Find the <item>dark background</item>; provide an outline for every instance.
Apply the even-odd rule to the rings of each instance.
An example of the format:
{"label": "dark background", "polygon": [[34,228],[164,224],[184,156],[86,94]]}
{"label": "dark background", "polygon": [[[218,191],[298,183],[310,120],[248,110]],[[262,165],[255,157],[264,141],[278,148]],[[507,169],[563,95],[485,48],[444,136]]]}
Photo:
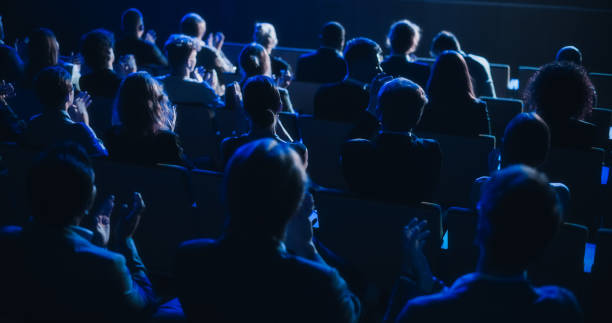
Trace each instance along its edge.
{"label": "dark background", "polygon": [[519,65],[538,66],[553,59],[556,50],[565,45],[572,44],[582,49],[586,67],[591,71],[612,73],[612,61],[610,57],[612,46],[612,2],[608,0],[571,1],[567,0],[471,1],[449,0],[325,0],[293,1],[289,0],[251,1],[240,0],[164,1],[107,0],[103,1],[54,1],[4,0],[0,5],[9,45],[18,37],[23,37],[29,29],[38,26],[49,27],[57,33],[63,55],[77,50],[80,34],[100,26],[116,32],[119,27],[121,11],[136,6],[144,12],[146,27],[158,31],[158,44],[163,43],[169,34],[177,31],[180,18],[188,11],[197,11],[208,21],[208,31],[224,31],[228,41],[245,42],[250,40],[253,23],[257,21],[269,21],[276,26],[281,46],[316,48],[318,28],[327,20],[337,20],[345,25],[349,38],[360,35],[370,37],[383,45],[388,26],[395,20],[403,18],[411,19],[423,28],[423,37],[417,55],[427,56],[432,37],[442,29],[453,31],[459,38],[465,50],[487,57],[491,62],[510,64],[514,69]]}

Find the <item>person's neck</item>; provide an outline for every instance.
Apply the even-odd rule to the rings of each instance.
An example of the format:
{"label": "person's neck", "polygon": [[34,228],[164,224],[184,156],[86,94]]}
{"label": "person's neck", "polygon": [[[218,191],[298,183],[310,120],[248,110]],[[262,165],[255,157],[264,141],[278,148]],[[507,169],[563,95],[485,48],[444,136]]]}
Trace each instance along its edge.
{"label": "person's neck", "polygon": [[185,79],[190,78],[190,73],[188,69],[186,68],[179,68],[177,69],[172,69],[171,74],[173,76],[178,77],[182,79]]}
{"label": "person's neck", "polygon": [[516,277],[525,277],[526,268],[520,269],[511,269],[506,266],[499,265],[489,257],[482,254],[486,252],[481,251],[481,255],[478,262],[476,271],[481,274],[490,276],[511,278]]}
{"label": "person's neck", "polygon": [[349,72],[349,73],[345,79],[346,80],[350,80],[365,84],[369,84],[372,79],[372,77],[370,77],[371,73],[361,72],[357,71],[352,73]]}
{"label": "person's neck", "polygon": [[268,127],[259,127],[252,125],[249,134],[255,137],[261,138],[262,137],[276,137],[276,133],[274,124]]}

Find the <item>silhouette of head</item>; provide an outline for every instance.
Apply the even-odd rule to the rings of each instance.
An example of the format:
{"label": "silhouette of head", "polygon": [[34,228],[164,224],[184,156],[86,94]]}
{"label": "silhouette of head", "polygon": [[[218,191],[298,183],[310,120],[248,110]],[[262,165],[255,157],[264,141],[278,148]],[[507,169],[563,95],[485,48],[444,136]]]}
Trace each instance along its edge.
{"label": "silhouette of head", "polygon": [[278,45],[278,40],[277,35],[273,25],[266,22],[256,23],[254,28],[253,41],[261,45],[269,52]]}
{"label": "silhouette of head", "polygon": [[408,20],[404,19],[396,22],[391,26],[387,39],[387,43],[394,54],[411,54],[415,52],[420,40],[421,34],[421,30],[419,26]]}
{"label": "silhouette of head", "polygon": [[432,71],[427,86],[427,95],[432,102],[436,101],[451,102],[459,102],[473,101],[475,97],[467,65],[461,54],[455,51],[445,51],[439,55],[432,68]]}
{"label": "silhouette of head", "polygon": [[39,28],[34,30],[29,34],[27,48],[28,59],[27,68],[31,76],[33,76],[39,71],[46,67],[57,65],[59,58],[59,44],[54,33],[50,30],[45,28]]}
{"label": "silhouette of head", "polygon": [[97,29],[83,35],[81,39],[81,54],[83,57],[87,66],[93,70],[99,70],[111,67],[114,61],[114,53],[113,49],[114,45],[114,36],[111,32],[104,29]]}
{"label": "silhouette of head", "polygon": [[571,62],[578,65],[582,65],[582,54],[578,48],[574,46],[565,46],[558,51],[556,55],[556,61],[566,61]]}
{"label": "silhouette of head", "polygon": [[345,42],[345,30],[343,26],[338,22],[333,21],[325,24],[322,28],[319,36],[322,47],[323,46],[335,49],[342,52]]}
{"label": "silhouette of head", "polygon": [[382,71],[380,64],[382,57],[382,50],[377,43],[367,38],[358,37],[353,39],[348,42],[344,52],[344,56],[347,63],[349,77],[353,78],[365,83],[369,83],[374,77]]}
{"label": "silhouette of head", "polygon": [[273,126],[276,121],[278,114],[281,110],[281,98],[279,93],[272,78],[267,76],[259,75],[247,79],[243,87],[244,91],[244,108],[249,117],[252,122],[254,127],[263,128],[267,128]]}
{"label": "silhouette of head", "polygon": [[543,66],[532,76],[527,86],[524,99],[530,109],[535,110],[548,122],[565,120],[569,118],[583,119],[589,114],[593,106],[595,98],[594,88],[584,68],[573,63],[567,62],[553,62]]}
{"label": "silhouette of head", "polygon": [[35,89],[37,96],[45,111],[65,110],[72,104],[74,93],[70,75],[64,68],[57,66],[51,66],[45,68],[36,75],[35,82]]}
{"label": "silhouette of head", "polygon": [[524,164],[536,168],[546,161],[550,147],[550,131],[548,126],[542,118],[534,113],[521,113],[512,119],[505,130],[502,142],[502,167],[505,167],[516,164]]}
{"label": "silhouette of head", "polygon": [[143,16],[140,10],[134,8],[130,8],[125,11],[122,15],[121,22],[122,23],[121,28],[124,33],[130,35],[136,36],[137,38],[141,38],[144,33],[144,27]]}
{"label": "silhouette of head", "polygon": [[262,75],[271,76],[271,67],[270,58],[264,47],[262,45],[255,43],[251,43],[243,48],[240,54],[239,60],[239,64],[246,78],[251,77],[257,75]]}
{"label": "silhouette of head", "polygon": [[549,184],[546,176],[527,166],[521,165],[516,165],[504,169],[495,174],[485,186],[479,204],[478,242],[481,249],[481,262],[483,258],[493,269],[511,273],[516,273],[524,271],[526,267],[541,255],[555,235],[561,222],[560,206],[556,194]]}
{"label": "silhouette of head", "polygon": [[456,36],[452,33],[448,31],[441,31],[434,37],[432,43],[430,51],[430,55],[433,57],[437,57],[439,55],[443,52],[449,50],[461,52],[461,48],[458,40]]}
{"label": "silhouette of head", "polygon": [[38,223],[54,226],[65,226],[78,223],[91,207],[95,196],[94,173],[89,158],[83,148],[75,144],[65,144],[51,148],[39,156],[30,170],[27,177],[27,194],[34,220]]}
{"label": "silhouette of head", "polygon": [[384,130],[401,132],[410,131],[418,124],[422,115],[424,106],[427,102],[427,98],[422,88],[415,83],[407,79],[400,77],[388,82],[382,86],[378,94],[377,115],[382,124]]}
{"label": "silhouette of head", "polygon": [[152,134],[163,128],[166,121],[168,99],[158,81],[146,72],[137,72],[129,75],[122,82],[117,95],[116,106],[115,108],[119,116],[121,123],[125,130],[141,135]]}
{"label": "silhouette of head", "polygon": [[201,40],[206,32],[206,23],[204,19],[198,14],[193,12],[185,15],[181,20],[180,25],[180,29],[181,33]]}
{"label": "silhouette of head", "polygon": [[186,35],[182,35],[172,35],[164,45],[164,50],[168,58],[168,62],[171,68],[175,71],[182,71],[186,70],[190,72],[194,70],[197,62],[197,45],[194,38]]}
{"label": "silhouette of head", "polygon": [[306,190],[306,175],[304,167],[297,153],[287,144],[271,139],[261,139],[247,144],[238,149],[229,162],[225,171],[225,200],[229,213],[229,231],[239,232],[264,238],[282,239],[288,221],[297,211]]}

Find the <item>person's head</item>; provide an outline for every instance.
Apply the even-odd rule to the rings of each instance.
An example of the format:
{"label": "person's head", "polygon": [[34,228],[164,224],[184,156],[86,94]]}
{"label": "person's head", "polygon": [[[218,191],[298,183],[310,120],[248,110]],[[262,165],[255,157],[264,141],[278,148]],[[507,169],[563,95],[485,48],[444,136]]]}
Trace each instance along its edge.
{"label": "person's head", "polygon": [[174,74],[181,74],[181,76],[188,76],[195,68],[197,61],[197,46],[194,38],[184,35],[172,35],[164,45],[164,50],[168,58],[168,62]]}
{"label": "person's head", "polygon": [[345,42],[345,30],[343,26],[338,22],[333,21],[325,24],[322,28],[319,36],[320,42],[322,46],[332,48],[342,52]]}
{"label": "person's head", "polygon": [[130,8],[123,12],[121,19],[121,28],[123,32],[127,35],[136,37],[141,38],[144,33],[145,28],[143,18],[141,11],[135,8]]}
{"label": "person's head", "polygon": [[239,57],[239,64],[246,78],[257,75],[262,75],[271,76],[271,65],[270,58],[264,47],[261,45],[256,43],[252,43],[245,46],[242,50]]}
{"label": "person's head", "polygon": [[137,67],[135,58],[133,54],[127,54],[120,57],[119,58],[117,63],[117,67],[116,71],[117,75],[123,79],[128,76],[128,75],[137,71]]}
{"label": "person's head", "polygon": [[382,50],[378,44],[370,39],[360,37],[352,39],[348,42],[344,52],[344,56],[347,64],[348,73],[349,77],[353,78],[365,83],[369,83],[374,77],[382,71],[380,64],[382,60]]}
{"label": "person's head", "polygon": [[268,53],[277,46],[278,40],[274,26],[272,24],[265,22],[260,23],[256,23],[254,28],[253,41],[261,45],[265,48]]}
{"label": "person's head", "polygon": [[393,54],[403,54],[407,55],[415,52],[421,37],[421,30],[419,26],[408,20],[404,19],[396,22],[391,25],[389,33],[387,37],[387,44],[391,49]]}
{"label": "person's head", "polygon": [[78,225],[83,216],[87,214],[95,198],[96,190],[94,183],[94,172],[89,158],[83,148],[75,144],[64,144],[52,148],[41,155],[35,162],[28,174],[26,184],[28,201],[31,206],[32,216],[36,223],[62,227],[70,225]]}
{"label": "person's head", "polygon": [[259,75],[247,79],[243,86],[243,102],[244,108],[252,123],[253,127],[260,128],[274,128],[278,115],[281,110],[281,97],[273,79],[267,76]]}
{"label": "person's head", "polygon": [[35,76],[34,85],[36,94],[45,111],[52,111],[56,110],[63,111],[67,110],[71,105],[74,98],[74,92],[70,74],[63,68],[59,66],[51,66],[43,69]]}
{"label": "person's head", "polygon": [[93,70],[111,69],[115,58],[113,49],[114,45],[114,34],[104,29],[97,29],[83,35],[81,39],[81,54],[83,57],[86,65]]}
{"label": "person's head", "polygon": [[463,57],[459,52],[453,51],[444,51],[438,57],[432,68],[431,74],[427,86],[427,95],[431,101],[459,102],[471,101],[475,99],[471,78],[467,65]]}
{"label": "person's head", "polygon": [[556,61],[566,61],[571,62],[578,65],[582,65],[582,54],[578,48],[574,46],[567,46],[563,47],[557,52],[556,57]]}
{"label": "person's head", "polygon": [[595,98],[594,88],[584,68],[575,64],[568,62],[552,62],[541,67],[532,77],[527,86],[524,99],[529,109],[534,110],[544,118],[548,123],[552,120],[565,120],[569,118],[583,119],[589,114],[593,106]]}
{"label": "person's head", "polygon": [[180,31],[181,33],[201,40],[206,32],[206,23],[204,19],[198,14],[193,12],[187,14],[181,19],[180,26]]}
{"label": "person's head", "polygon": [[534,113],[521,113],[512,119],[505,129],[501,150],[502,162],[502,167],[505,167],[516,164],[524,164],[536,168],[543,164],[546,160],[550,149],[550,131],[548,125],[541,117]]}
{"label": "person's head", "polygon": [[481,250],[481,271],[485,266],[489,270],[498,271],[504,273],[518,273],[524,271],[528,265],[538,258],[545,250],[557,232],[561,222],[561,208],[556,194],[549,184],[546,176],[527,166],[521,165],[515,165],[504,169],[496,173],[485,186],[478,206],[479,214],[477,240]]}
{"label": "person's head", "polygon": [[152,134],[163,128],[166,123],[167,110],[168,99],[161,86],[156,79],[146,72],[138,72],[128,75],[122,82],[119,89],[116,101],[116,109],[122,126],[128,131],[138,134]]}
{"label": "person's head", "polygon": [[424,106],[427,102],[427,98],[422,88],[415,83],[407,79],[400,77],[386,83],[379,91],[378,96],[377,115],[382,124],[383,130],[401,132],[410,131],[417,125],[421,118]]}
{"label": "person's head", "polygon": [[277,240],[283,239],[287,223],[296,213],[303,199],[306,189],[306,175],[304,167],[297,153],[287,144],[271,139],[262,139],[247,144],[238,149],[229,162],[226,168],[224,186],[225,200],[229,213],[229,224],[228,231],[241,233],[264,239],[271,238]]}
{"label": "person's head", "polygon": [[34,74],[46,67],[57,65],[59,58],[59,44],[54,33],[50,30],[45,28],[39,28],[34,30],[29,34],[27,47],[28,61],[28,66],[30,73]]}
{"label": "person's head", "polygon": [[434,37],[432,43],[430,51],[430,55],[433,57],[437,57],[439,55],[443,52],[448,50],[457,51],[461,51],[461,47],[457,38],[454,34],[448,31],[441,31]]}

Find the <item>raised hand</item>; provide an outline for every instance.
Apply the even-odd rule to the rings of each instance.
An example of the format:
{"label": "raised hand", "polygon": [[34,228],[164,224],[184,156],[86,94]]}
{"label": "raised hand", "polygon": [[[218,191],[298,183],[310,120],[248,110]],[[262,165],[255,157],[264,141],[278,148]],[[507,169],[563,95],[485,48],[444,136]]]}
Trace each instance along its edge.
{"label": "raised hand", "polygon": [[99,246],[103,247],[107,247],[109,242],[111,233],[111,229],[110,220],[112,212],[114,208],[114,203],[115,199],[114,195],[110,195],[102,204],[99,210],[95,213],[94,218],[94,230],[93,243]]}
{"label": "raised hand", "polygon": [[303,200],[299,210],[289,221],[286,232],[285,243],[288,249],[296,253],[296,255],[306,258],[311,259],[317,254],[316,249],[312,241],[313,235],[312,223],[311,222],[310,217],[314,209],[314,200],[312,194],[307,193]]}
{"label": "raised hand", "polygon": [[0,83],[0,102],[4,105],[8,105],[6,101],[6,99],[15,95],[15,90],[12,84],[10,83],[6,83],[3,79]]}
{"label": "raised hand", "polygon": [[80,92],[74,99],[73,104],[69,112],[72,120],[76,122],[82,122],[89,125],[89,118],[87,108],[91,105],[92,101],[91,96],[86,92]]}
{"label": "raised hand", "polygon": [[144,37],[144,41],[148,43],[155,44],[157,36],[156,37],[156,32],[153,30],[148,30]]}
{"label": "raised hand", "polygon": [[119,228],[117,234],[120,241],[124,241],[128,239],[132,238],[138,228],[141,218],[142,214],[146,207],[144,202],[140,193],[134,191],[133,196],[132,204],[130,208],[126,205],[123,206],[124,209],[128,209],[127,215],[124,215],[121,219],[119,224]]}
{"label": "raised hand", "polygon": [[213,47],[219,51],[220,51],[224,43],[225,37],[225,35],[224,34],[220,32],[216,32],[214,35],[213,42]]}
{"label": "raised hand", "polygon": [[416,277],[418,285],[422,291],[429,292],[433,289],[434,281],[428,262],[423,252],[423,247],[425,243],[425,239],[430,235],[430,231],[425,229],[427,222],[426,220],[420,221],[416,218],[413,218],[408,225],[403,228],[402,243],[404,250],[404,262],[406,269],[412,271]]}

